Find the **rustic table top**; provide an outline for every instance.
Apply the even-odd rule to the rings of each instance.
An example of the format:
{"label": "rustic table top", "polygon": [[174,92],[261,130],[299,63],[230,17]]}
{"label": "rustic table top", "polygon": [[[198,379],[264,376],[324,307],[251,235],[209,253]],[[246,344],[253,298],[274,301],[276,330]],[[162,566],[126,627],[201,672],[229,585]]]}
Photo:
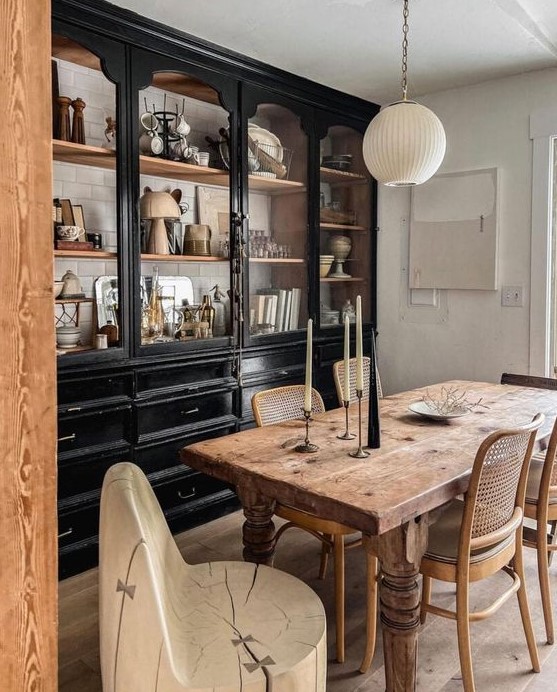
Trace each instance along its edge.
{"label": "rustic table top", "polygon": [[[320,447],[318,453],[302,454],[292,448],[303,439],[304,423],[299,420],[249,430],[185,447],[181,453],[182,461],[192,467],[233,484],[249,488],[265,496],[349,525],[371,534],[381,534],[443,504],[467,489],[468,479],[477,449],[483,439],[493,431],[526,423],[539,411],[547,416],[539,437],[548,436],[557,412],[557,391],[477,382],[453,381],[390,396],[380,400],[381,449],[371,450],[367,459],[355,459],[348,455],[357,448],[356,442],[336,439],[344,430],[344,408],[315,415],[310,428],[310,439]],[[471,402],[482,401],[469,414],[446,421],[436,421],[408,412],[408,405],[421,399],[424,393],[437,394],[442,386],[459,388]],[[350,430],[357,433],[357,406],[350,406]],[[363,439],[367,440],[367,406],[363,405],[364,425]]]}

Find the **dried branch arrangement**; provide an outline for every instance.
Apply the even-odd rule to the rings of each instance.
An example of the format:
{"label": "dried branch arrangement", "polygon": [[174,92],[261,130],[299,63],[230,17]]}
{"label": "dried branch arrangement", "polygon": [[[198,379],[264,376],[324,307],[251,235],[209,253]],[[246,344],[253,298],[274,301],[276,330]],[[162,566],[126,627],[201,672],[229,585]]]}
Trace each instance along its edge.
{"label": "dried branch arrangement", "polygon": [[431,409],[441,415],[449,415],[455,412],[465,410],[470,411],[475,407],[489,408],[482,404],[482,398],[475,402],[468,399],[466,391],[461,392],[458,388],[454,387],[447,388],[442,386],[438,395],[431,395],[428,389],[421,400]]}

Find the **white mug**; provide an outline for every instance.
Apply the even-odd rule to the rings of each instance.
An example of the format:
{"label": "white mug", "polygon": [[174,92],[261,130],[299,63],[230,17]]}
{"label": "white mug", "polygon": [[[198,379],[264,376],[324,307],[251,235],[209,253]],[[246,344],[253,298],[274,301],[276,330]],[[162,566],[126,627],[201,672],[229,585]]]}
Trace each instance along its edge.
{"label": "white mug", "polygon": [[183,136],[187,136],[191,131],[191,127],[186,121],[182,113],[176,117],[175,123],[171,126],[171,130],[178,134]]}
{"label": "white mug", "polygon": [[208,167],[210,155],[209,152],[198,152],[196,160],[197,164],[204,167]]}
{"label": "white mug", "polygon": [[108,347],[108,336],[105,334],[96,334],[95,345],[97,350],[98,349],[107,349]]}

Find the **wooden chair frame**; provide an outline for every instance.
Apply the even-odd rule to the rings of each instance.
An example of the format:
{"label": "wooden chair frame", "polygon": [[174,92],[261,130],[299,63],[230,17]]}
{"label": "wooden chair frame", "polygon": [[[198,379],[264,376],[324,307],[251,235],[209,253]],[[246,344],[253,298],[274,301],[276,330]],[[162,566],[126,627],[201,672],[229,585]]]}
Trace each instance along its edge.
{"label": "wooden chair frame", "polygon": [[[537,500],[526,496],[524,511],[524,516],[536,521],[536,528],[523,527],[523,545],[536,549],[539,580],[547,643],[554,644],[554,626],[552,612],[552,600],[549,579],[549,570],[554,552],[557,548],[557,502],[550,503],[551,499],[557,498],[557,467],[556,463],[557,445],[557,419],[551,434],[546,452],[533,455],[531,468],[536,464],[543,464]],[[516,374],[504,373],[500,383],[552,390],[557,390],[557,379]],[[549,535],[546,529],[550,526]]]}
{"label": "wooden chair frame", "polygon": [[[353,528],[277,502],[275,506],[275,514],[287,521],[276,533],[274,541],[278,541],[284,532],[291,528],[299,528],[309,533],[321,541],[322,547],[319,574],[320,580],[325,577],[329,554],[333,553],[335,593],[336,643],[336,660],[341,663],[345,661],[345,615],[344,611],[345,591],[345,569],[344,550],[362,545],[361,537],[346,543],[345,537],[357,533]],[[255,394],[251,402],[256,424],[260,427],[293,418],[298,408],[297,400],[303,402],[305,385],[291,385],[262,391]],[[364,659],[360,668],[361,672],[366,672],[369,667],[375,646],[376,595],[373,599],[373,613],[369,609],[370,598],[368,589],[368,609],[367,613],[368,637]],[[314,412],[324,412],[325,408],[322,398],[317,390],[312,389],[312,408]],[[372,581],[376,589],[377,561],[372,557],[368,562],[368,582]],[[373,634],[373,641],[369,641],[370,630]],[[368,624],[373,618],[373,628]],[[283,408],[277,411],[276,406]],[[294,396],[295,404],[291,403]]]}
{"label": "wooden chair frame", "polygon": [[[525,584],[522,548],[522,524],[528,469],[537,430],[545,418],[539,413],[531,423],[515,429],[496,431],[483,441],[477,452],[465,500],[456,562],[444,562],[426,553],[422,561],[420,570],[423,575],[423,584],[420,620],[424,623],[428,612],[456,621],[460,661],[464,688],[466,692],[475,691],[471,654],[469,623],[487,618],[498,610],[513,594],[517,593],[520,611],[533,670],[539,673],[540,665],[531,620]],[[514,511],[505,524],[493,531],[473,537],[472,533],[485,460],[491,448],[501,439],[527,434],[527,443],[516,490]],[[469,611],[469,583],[486,578],[500,570],[504,571],[513,579],[510,587],[497,598],[488,608],[473,613]],[[456,584],[456,611],[446,609],[430,604],[432,579],[437,579]],[[475,551],[495,547],[500,544],[502,549],[491,551],[487,557],[471,563],[471,554]]]}

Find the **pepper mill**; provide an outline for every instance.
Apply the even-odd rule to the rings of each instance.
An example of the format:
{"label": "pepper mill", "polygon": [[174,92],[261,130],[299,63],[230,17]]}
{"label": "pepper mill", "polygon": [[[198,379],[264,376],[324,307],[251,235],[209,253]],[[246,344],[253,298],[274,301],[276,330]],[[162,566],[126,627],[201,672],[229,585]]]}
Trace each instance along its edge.
{"label": "pepper mill", "polygon": [[85,139],[84,120],[83,111],[86,105],[84,101],[80,98],[78,98],[70,102],[74,110],[73,117],[71,142],[82,144],[86,144]]}
{"label": "pepper mill", "polygon": [[57,99],[58,107],[58,135],[60,140],[65,141],[71,141],[71,132],[69,108],[72,102],[71,98],[63,96],[59,96]]}

